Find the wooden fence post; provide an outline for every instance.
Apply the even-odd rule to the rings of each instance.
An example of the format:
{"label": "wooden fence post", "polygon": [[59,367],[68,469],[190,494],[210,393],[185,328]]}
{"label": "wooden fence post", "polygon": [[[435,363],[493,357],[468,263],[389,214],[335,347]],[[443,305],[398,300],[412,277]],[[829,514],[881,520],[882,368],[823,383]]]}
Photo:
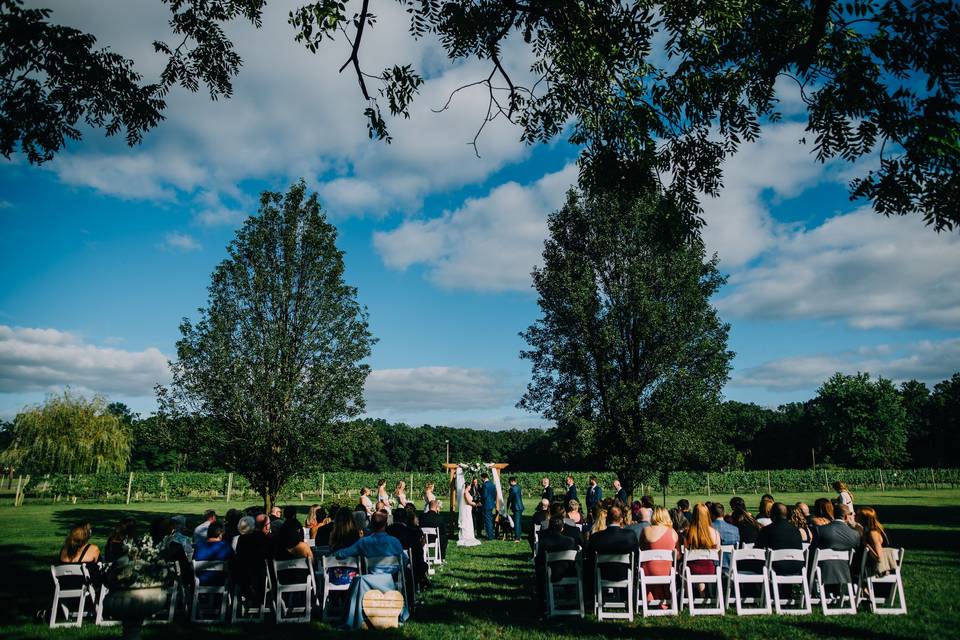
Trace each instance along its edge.
{"label": "wooden fence post", "polygon": [[226,502],[229,502],[231,498],[232,488],[234,473],[230,472],[228,475],[228,479],[226,493]]}
{"label": "wooden fence post", "polygon": [[767,478],[768,494],[772,495],[771,480],[771,474],[769,470],[767,470]]}
{"label": "wooden fence post", "polygon": [[320,502],[322,503],[324,499],[325,487],[325,473],[323,473],[321,477],[321,481]]}
{"label": "wooden fence post", "polygon": [[20,500],[20,494],[22,485],[23,475],[18,476],[18,481],[17,488],[15,493],[14,506],[19,506]]}
{"label": "wooden fence post", "polygon": [[883,477],[882,469],[879,469],[879,476],[881,492],[885,492],[884,478]]}
{"label": "wooden fence post", "polygon": [[130,504],[132,486],[133,476],[134,476],[133,472],[129,472],[128,483],[126,495],[126,504]]}
{"label": "wooden fence post", "polygon": [[824,483],[825,491],[829,489],[829,484],[826,469],[823,469]]}
{"label": "wooden fence post", "polygon": [[935,490],[937,490],[937,485],[933,468],[931,466],[930,471],[931,477],[934,489]]}
{"label": "wooden fence post", "polygon": [[710,479],[709,473],[707,473],[706,476],[706,485],[708,497],[710,497],[711,496]]}

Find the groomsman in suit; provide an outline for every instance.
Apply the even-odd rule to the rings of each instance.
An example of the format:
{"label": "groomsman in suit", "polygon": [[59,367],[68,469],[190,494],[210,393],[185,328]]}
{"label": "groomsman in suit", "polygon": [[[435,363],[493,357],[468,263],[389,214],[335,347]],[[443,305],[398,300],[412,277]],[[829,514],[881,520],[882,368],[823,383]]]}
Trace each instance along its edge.
{"label": "groomsman in suit", "polygon": [[587,517],[591,519],[595,508],[603,498],[602,490],[597,481],[597,477],[592,474],[589,478],[589,485],[586,497]]}
{"label": "groomsman in suit", "polygon": [[497,494],[495,485],[489,478],[487,473],[481,474],[482,484],[482,502],[484,526],[487,540],[494,540],[493,517],[493,512],[497,506]]}
{"label": "groomsman in suit", "polygon": [[564,506],[567,506],[571,500],[577,500],[577,492],[574,480],[572,476],[568,475],[566,478],[566,485],[567,489],[564,498]]}
{"label": "groomsman in suit", "polygon": [[619,479],[615,479],[613,483],[613,487],[616,493],[615,496],[623,505],[628,505],[628,496],[627,491],[623,488],[621,483]]}
{"label": "groomsman in suit", "polygon": [[550,480],[548,477],[544,477],[542,480],[543,489],[541,493],[541,499],[547,499],[551,504],[554,500],[554,492],[553,488],[550,484]]}
{"label": "groomsman in suit", "polygon": [[515,542],[520,542],[522,535],[521,522],[524,508],[521,489],[517,483],[516,477],[509,477],[509,483],[510,487],[507,507],[513,518],[514,524]]}

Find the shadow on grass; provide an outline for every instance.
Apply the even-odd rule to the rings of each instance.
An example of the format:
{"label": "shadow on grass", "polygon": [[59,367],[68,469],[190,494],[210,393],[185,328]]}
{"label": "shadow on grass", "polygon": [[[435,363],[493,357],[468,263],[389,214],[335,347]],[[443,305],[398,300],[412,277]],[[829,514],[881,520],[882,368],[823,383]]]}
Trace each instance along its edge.
{"label": "shadow on grass", "polygon": [[3,568],[3,579],[0,579],[0,619],[5,624],[25,624],[37,620],[36,613],[42,609],[49,608],[53,592],[52,579],[48,566],[54,559],[57,552],[52,552],[46,562],[32,554],[30,548],[24,545],[12,544],[2,544],[0,548],[0,564]]}

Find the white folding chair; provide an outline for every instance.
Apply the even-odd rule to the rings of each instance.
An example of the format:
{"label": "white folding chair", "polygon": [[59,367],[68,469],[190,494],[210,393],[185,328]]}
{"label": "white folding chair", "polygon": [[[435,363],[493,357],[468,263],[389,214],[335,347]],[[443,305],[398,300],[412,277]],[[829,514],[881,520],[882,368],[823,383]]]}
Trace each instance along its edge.
{"label": "white folding chair", "polygon": [[[678,615],[679,609],[676,581],[676,550],[644,550],[639,552],[638,561],[638,582],[637,597],[643,616],[673,616]],[[643,563],[651,561],[669,561],[671,565],[669,575],[663,576],[648,576],[644,570]],[[669,604],[667,609],[661,606],[668,602],[663,599],[647,600],[648,586],[662,587],[669,592]]]}
{"label": "white folding chair", "polygon": [[[183,588],[181,578],[179,564],[175,562],[169,564],[171,569],[176,575],[176,578],[173,584],[167,588],[167,607],[152,617],[145,620],[144,624],[150,625],[155,624],[168,624],[173,622],[176,612],[178,601],[181,597]],[[98,611],[99,616],[103,608],[102,607]]]}
{"label": "white folding chair", "polygon": [[[806,554],[805,550],[789,549],[782,549],[778,550],[769,550],[767,557],[767,566],[775,612],[781,615],[805,615],[812,613],[811,600],[811,594],[807,575]],[[797,561],[801,563],[801,571],[797,574],[778,574],[774,563],[782,561]],[[781,598],[780,591],[780,586],[785,586],[793,592],[799,593],[800,599],[797,607],[785,606],[797,601],[794,597]]]}
{"label": "white folding chair", "polygon": [[742,542],[740,546],[741,549],[754,549],[755,547],[755,543],[750,543]]}
{"label": "white folding chair", "polygon": [[434,567],[443,564],[442,552],[440,540],[439,529],[435,527],[422,528],[426,541],[425,549],[429,575],[434,575],[435,571]]}
{"label": "white folding chair", "polygon": [[271,585],[269,568],[264,560],[264,580],[262,601],[251,601],[244,596],[242,586],[234,583],[233,590],[233,598],[232,621],[236,623],[257,622],[263,621],[270,606],[270,596]]}
{"label": "white folding chair", "polygon": [[[404,578],[403,556],[383,556],[381,557],[367,557],[363,558],[362,567],[363,574],[380,573],[390,573],[393,577],[399,591],[403,594],[405,602],[409,608],[411,599],[407,593],[406,582]],[[376,568],[381,570],[375,572],[372,570]]]}
{"label": "white folding chair", "polygon": [[[894,553],[894,570],[883,576],[872,577],[866,575],[868,550],[864,549],[861,560],[859,576],[858,602],[866,599],[872,613],[884,615],[898,615],[907,613],[904,590],[901,573],[904,549],[900,548],[885,548],[884,552]],[[885,599],[881,600],[876,595],[876,585],[889,585],[890,593]]]}
{"label": "white folding chair", "polygon": [[306,544],[311,547],[315,547],[315,539],[311,537],[310,527],[303,527],[302,530],[303,539]]}
{"label": "white folding chair", "polygon": [[[823,581],[822,563],[833,561],[851,563],[854,550],[844,551],[839,551],[827,549],[815,549],[813,557],[813,581],[817,586],[817,590],[823,615],[835,615],[856,614],[857,601],[853,581],[839,584],[841,590],[840,595],[835,597],[830,597],[827,592],[827,586]],[[831,601],[838,601],[836,606],[831,606]]]}
{"label": "white folding chair", "polygon": [[360,563],[358,557],[339,559],[332,555],[326,555],[321,558],[321,564],[323,572],[323,585],[322,596],[320,602],[323,621],[327,620],[329,611],[328,604],[331,593],[349,591],[351,584],[332,584],[329,579],[329,570],[336,568],[354,568],[360,574]]}
{"label": "white folding chair", "polygon": [[[312,600],[316,591],[312,566],[308,558],[296,558],[294,559],[273,561],[273,574],[275,599],[274,606],[275,619],[277,623],[294,623],[310,621]],[[302,572],[306,570],[306,576],[303,580],[291,581],[285,580],[289,575]],[[299,593],[303,595],[303,604],[297,603]]]}
{"label": "white folding chair", "polygon": [[[722,575],[720,563],[721,553],[719,549],[693,549],[686,551],[683,557],[681,591],[690,615],[724,615],[725,611],[723,600]],[[690,572],[689,563],[698,560],[711,560],[715,566],[715,572],[708,574],[694,574]],[[696,585],[702,585],[706,588],[712,585],[715,587],[716,595],[714,603],[710,605],[710,596],[700,597],[695,596]]]}
{"label": "white folding chair", "polygon": [[[62,565],[51,565],[51,573],[54,584],[54,594],[51,608],[49,626],[51,628],[62,627],[81,627],[83,620],[86,602],[89,597],[93,601],[86,571],[81,564],[66,564]],[[71,588],[63,588],[60,581],[65,578],[76,583],[80,586],[71,586]],[[57,622],[58,612],[62,614],[65,621]],[[75,609],[70,606],[73,601],[77,601]]]}
{"label": "white folding chair", "polygon": [[[772,613],[768,575],[768,569],[766,563],[766,551],[762,549],[735,549],[731,556],[726,593],[726,607],[734,606],[738,615],[759,615]],[[739,568],[739,563],[747,561],[760,562],[760,573],[748,573]],[[752,585],[759,589],[759,596],[745,596],[742,589],[743,585]]]}
{"label": "white folding chair", "polygon": [[[553,617],[571,615],[585,617],[585,611],[582,586],[582,562],[580,552],[576,550],[549,552],[545,553],[545,570],[547,605],[547,617]],[[551,562],[574,562],[575,568],[575,575],[564,577],[556,581],[552,580],[552,573]],[[573,589],[574,598],[563,597],[563,592]],[[561,598],[557,594],[557,590],[561,590]]]}
{"label": "white folding chair", "polygon": [[413,552],[412,548],[404,548],[404,554],[407,561],[404,566],[404,578],[409,578],[410,594],[409,602],[407,604],[411,614],[415,608],[418,597],[418,591],[414,569],[413,556]]}
{"label": "white folding chair", "polygon": [[[99,590],[93,586],[93,579],[89,572],[86,564],[83,564],[84,572],[87,578],[88,586],[89,591],[93,597],[95,608],[95,615],[94,617],[96,626],[112,626],[120,623],[119,620],[104,619],[103,611],[104,601],[109,592],[104,580],[100,580]],[[101,562],[99,564],[99,574],[101,577],[106,575],[109,565]]]}
{"label": "white folding chair", "polygon": [[[191,611],[191,622],[214,622],[223,623],[226,619],[230,598],[227,562],[221,561],[194,560],[192,564],[194,576],[194,584]],[[217,584],[207,585],[200,585],[201,574],[213,576],[213,581]],[[202,595],[211,603],[219,602],[219,606],[211,606],[205,607],[201,605]],[[205,618],[204,613],[213,613],[217,617]]]}
{"label": "white folding chair", "polygon": [[[626,619],[632,621],[634,617],[635,593],[634,595],[635,582],[633,568],[633,557],[631,553],[625,554],[597,554],[595,568],[595,604],[594,609],[599,620],[610,619]],[[621,580],[604,580],[601,575],[601,565],[624,565],[626,569],[626,578]],[[605,589],[625,589],[627,599],[623,602],[614,600],[610,601],[606,600]]]}

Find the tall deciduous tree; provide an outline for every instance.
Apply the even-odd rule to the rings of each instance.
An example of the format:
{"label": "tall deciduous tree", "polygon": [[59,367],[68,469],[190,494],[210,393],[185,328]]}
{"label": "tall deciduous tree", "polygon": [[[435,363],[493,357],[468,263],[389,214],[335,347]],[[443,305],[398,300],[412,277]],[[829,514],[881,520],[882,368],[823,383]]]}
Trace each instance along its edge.
{"label": "tall deciduous tree", "polygon": [[907,461],[907,415],[897,390],[890,380],[880,377],[872,381],[869,374],[845,375],[837,372],[819,388],[814,403],[824,454],[831,462],[854,467],[902,467]]}
{"label": "tall deciduous tree", "polygon": [[950,379],[944,380],[935,385],[930,396],[928,407],[928,416],[930,423],[931,446],[936,452],[930,463],[939,466],[954,466],[960,458],[960,373],[955,373]]}
{"label": "tall deciduous tree", "polygon": [[673,215],[669,201],[653,188],[638,195],[625,192],[579,194],[571,190],[563,207],[549,216],[549,235],[543,253],[544,265],[532,273],[542,317],[521,334],[532,348],[521,355],[532,362],[532,380],[519,405],[555,421],[562,432],[575,433],[584,450],[615,471],[629,485],[685,465],[709,448],[721,390],[727,379],[733,353],[727,350],[728,326],[721,321],[709,300],[725,280],[716,269],[716,256],[708,260],[700,240],[674,237],[675,226],[662,223]]}
{"label": "tall deciduous tree", "polygon": [[125,471],[129,459],[131,447],[129,427],[109,411],[103,396],[95,396],[90,400],[67,391],[60,395],[51,396],[42,404],[28,408],[16,416],[13,423],[12,442],[2,455],[2,463],[32,473],[84,473]]}
{"label": "tall deciduous tree", "polygon": [[161,407],[170,415],[186,412],[207,416],[207,420],[190,422],[200,431],[193,436],[194,447],[221,450],[229,467],[243,474],[269,507],[290,476],[310,465],[320,453],[331,455],[341,434],[340,423],[363,412],[363,386],[370,368],[361,362],[369,356],[374,339],[368,329],[366,310],[356,301],[356,289],[345,284],[343,254],[336,246],[336,230],[326,219],[315,193],[308,195],[303,180],[284,193],[263,192],[258,214],[248,218],[228,248],[228,258],[217,266],[210,282],[208,303],[196,323],[183,319],[171,387],[158,389]]}

